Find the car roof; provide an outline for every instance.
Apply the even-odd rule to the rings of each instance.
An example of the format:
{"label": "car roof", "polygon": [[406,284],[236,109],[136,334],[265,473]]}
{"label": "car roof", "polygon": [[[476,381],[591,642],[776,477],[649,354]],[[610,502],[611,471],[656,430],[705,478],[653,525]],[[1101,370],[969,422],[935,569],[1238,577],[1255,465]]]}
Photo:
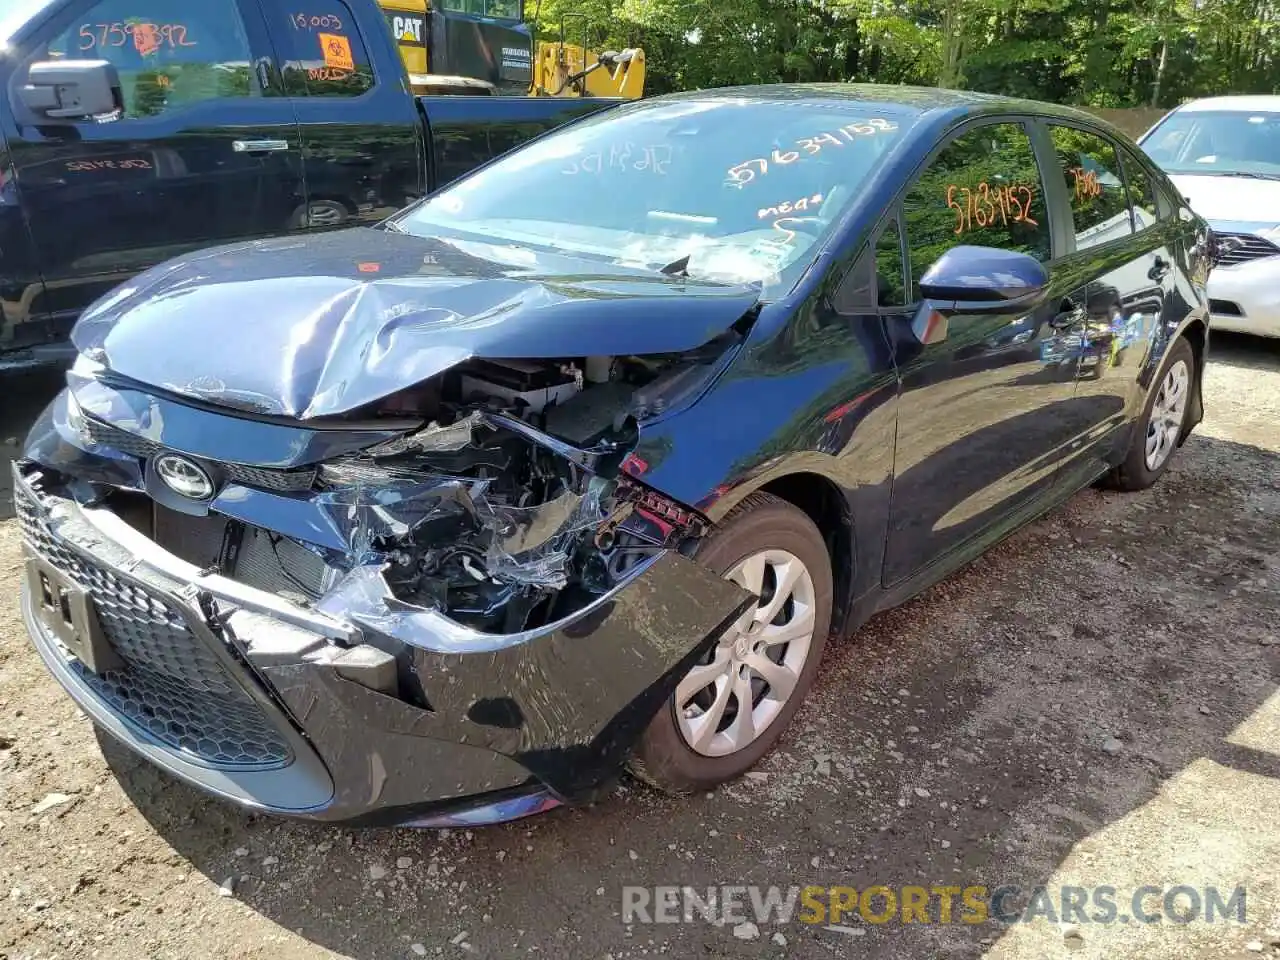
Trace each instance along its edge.
{"label": "car roof", "polygon": [[984,113],[1016,113],[1086,121],[1106,128],[1111,126],[1092,114],[1073,108],[1037,101],[971,91],[919,86],[864,83],[809,83],[805,84],[771,84],[714,88],[669,94],[651,99],[660,100],[698,100],[731,99],[753,102],[807,102],[816,104],[855,103],[900,114],[967,116]]}
{"label": "car roof", "polygon": [[1272,95],[1234,95],[1199,99],[1180,105],[1175,112],[1225,111],[1236,112],[1280,112],[1280,96]]}

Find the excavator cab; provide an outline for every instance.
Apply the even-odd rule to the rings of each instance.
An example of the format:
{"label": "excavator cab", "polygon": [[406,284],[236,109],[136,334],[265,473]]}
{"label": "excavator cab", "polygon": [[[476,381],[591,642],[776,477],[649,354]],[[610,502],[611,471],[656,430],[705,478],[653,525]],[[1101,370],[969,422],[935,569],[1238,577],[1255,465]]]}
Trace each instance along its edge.
{"label": "excavator cab", "polygon": [[523,18],[522,0],[379,0],[389,27],[396,40],[416,94],[493,94],[522,95],[530,89],[532,78],[532,34]]}
{"label": "excavator cab", "polygon": [[379,0],[408,72],[413,92],[420,94],[507,95],[638,98],[643,95],[644,53],[639,49],[591,54],[585,46],[565,43],[565,21],[561,22],[559,42],[534,44],[531,27],[524,19],[523,0]]}

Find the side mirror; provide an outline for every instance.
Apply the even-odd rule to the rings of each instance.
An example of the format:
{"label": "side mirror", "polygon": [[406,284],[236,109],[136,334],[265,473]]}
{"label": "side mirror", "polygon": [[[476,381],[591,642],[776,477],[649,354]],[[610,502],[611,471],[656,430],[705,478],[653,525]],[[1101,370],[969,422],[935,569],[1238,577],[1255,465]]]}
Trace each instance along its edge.
{"label": "side mirror", "polygon": [[38,61],[30,66],[25,84],[20,89],[20,96],[24,105],[36,114],[55,120],[81,120],[113,112],[123,107],[123,97],[118,72],[111,63],[101,60]]}
{"label": "side mirror", "polygon": [[947,337],[947,320],[954,313],[1008,313],[1033,310],[1043,302],[1047,294],[1049,279],[1043,264],[1029,255],[997,248],[964,245],[950,248],[937,260],[919,281],[923,301],[912,324],[912,332],[921,344],[942,343]]}

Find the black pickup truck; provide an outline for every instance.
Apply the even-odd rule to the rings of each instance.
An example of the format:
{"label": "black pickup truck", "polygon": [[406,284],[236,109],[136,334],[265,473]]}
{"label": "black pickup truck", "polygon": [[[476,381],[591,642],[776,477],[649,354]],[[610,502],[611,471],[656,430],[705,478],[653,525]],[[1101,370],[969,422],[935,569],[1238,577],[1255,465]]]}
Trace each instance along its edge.
{"label": "black pickup truck", "polygon": [[383,11],[374,0],[9,0],[0,11],[0,288],[0,371],[70,359],[69,330],[87,305],[142,270],[186,251],[233,241],[372,223],[504,151],[565,121],[612,104],[610,100],[475,96],[414,97]]}

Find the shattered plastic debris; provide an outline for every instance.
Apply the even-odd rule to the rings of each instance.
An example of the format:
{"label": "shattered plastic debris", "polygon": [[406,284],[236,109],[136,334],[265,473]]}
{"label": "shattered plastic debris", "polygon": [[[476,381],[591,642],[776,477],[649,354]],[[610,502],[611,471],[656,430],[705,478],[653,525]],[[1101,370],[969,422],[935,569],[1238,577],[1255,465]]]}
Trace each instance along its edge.
{"label": "shattered plastic debris", "polygon": [[351,485],[316,495],[315,501],[349,546],[352,558],[358,564],[363,564],[386,554],[380,544],[404,539],[424,523],[437,519],[454,518],[474,521],[479,518],[477,500],[482,500],[490,481],[472,481],[449,477],[438,477],[417,482],[373,481],[378,467],[372,463],[367,466],[369,474]]}
{"label": "shattered plastic debris", "polygon": [[569,561],[580,535],[599,526],[606,519],[601,498],[615,486],[610,481],[592,477],[585,495],[567,493],[548,503],[533,508],[501,508],[492,514],[498,529],[485,558],[488,570],[496,579],[554,590],[562,589],[567,585]]}
{"label": "shattered plastic debris", "polygon": [[[439,611],[418,607],[395,598],[391,593],[384,576],[384,564],[359,566],[348,573],[316,606],[316,610],[422,648],[439,651],[477,653],[501,649],[526,642],[535,632],[531,631],[503,634],[481,632],[456,622]],[[623,583],[643,573],[656,557],[630,569]],[[586,608],[605,602],[606,597],[600,597]]]}
{"label": "shattered plastic debris", "polygon": [[370,449],[366,452],[374,457],[395,456],[410,452],[457,452],[472,443],[475,429],[483,424],[482,413],[477,410],[450,425],[442,426],[434,422],[421,430],[387,442]]}

